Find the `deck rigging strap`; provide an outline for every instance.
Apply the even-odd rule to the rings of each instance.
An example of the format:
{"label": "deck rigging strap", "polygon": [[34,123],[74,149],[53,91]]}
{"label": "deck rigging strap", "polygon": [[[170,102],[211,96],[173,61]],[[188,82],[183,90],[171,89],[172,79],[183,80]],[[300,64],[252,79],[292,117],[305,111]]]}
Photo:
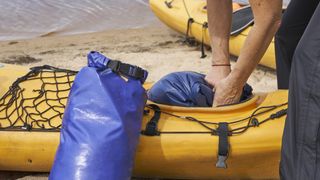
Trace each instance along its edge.
{"label": "deck rigging strap", "polygon": [[189,18],[187,22],[187,27],[185,35],[185,40],[183,42],[189,45],[194,45],[196,41],[195,40],[194,38],[189,35],[191,30],[191,26],[193,22],[194,24],[194,22],[193,18]]}
{"label": "deck rigging strap", "polygon": [[[261,115],[268,113],[275,110],[276,109],[284,106],[287,105],[287,101],[286,103],[276,105],[266,106],[262,106],[253,111],[250,116],[244,118],[238,119],[233,120],[227,123],[229,127],[228,134],[228,136],[238,135],[243,133],[247,131],[249,128],[256,127],[267,122],[268,121],[279,118],[287,114],[287,108],[279,110],[274,113],[270,114],[270,116],[266,118],[259,121],[257,118]],[[218,128],[221,122],[213,122],[200,120],[194,117],[188,116],[182,116],[167,112],[164,111],[158,106],[154,104],[149,104],[145,106],[147,108],[154,111],[155,113],[155,114],[152,118],[153,119],[156,114],[156,112],[164,114],[180,119],[197,123],[202,126],[205,130],[209,130],[207,131],[162,131],[158,129],[157,130],[157,135],[166,134],[209,134],[213,135],[218,136]],[[235,125],[240,123],[244,123],[246,120],[247,124],[239,127],[237,127],[232,129],[231,127]],[[157,124],[159,121],[158,119]],[[158,108],[153,108],[156,107]]]}
{"label": "deck rigging strap", "polygon": [[206,22],[204,22],[202,26],[202,33],[201,48],[201,57],[199,58],[204,58],[208,56],[205,54],[205,47],[204,40],[206,29],[208,29],[208,23]]}
{"label": "deck rigging strap", "polygon": [[149,106],[154,109],[154,115],[151,119],[147,124],[145,130],[141,131],[142,136],[143,135],[150,136],[159,136],[160,134],[158,130],[158,123],[160,119],[161,115],[161,112],[159,106],[153,104]]}
{"label": "deck rigging strap", "polygon": [[228,136],[229,131],[228,127],[228,123],[224,122],[220,122],[218,127],[217,129],[217,133],[219,137],[218,154],[218,160],[216,164],[216,167],[219,168],[227,168],[227,166],[226,162],[229,152],[229,145]]}
{"label": "deck rigging strap", "polygon": [[[229,136],[245,133],[243,132],[247,131],[251,127],[256,127],[266,122],[283,116],[287,114],[287,109],[282,109],[272,114],[267,118],[260,121],[256,117],[281,107],[287,105],[287,103],[277,105],[269,106],[265,106],[257,108],[249,117],[247,117],[229,122],[216,122],[202,121],[190,116],[182,116],[176,115],[172,113],[161,111],[160,107],[154,104],[147,105],[146,107],[154,111],[154,114],[150,121],[147,124],[145,130],[141,131],[141,135],[152,136],[159,136],[162,134],[209,134],[214,135],[219,137],[218,148],[217,160],[216,165],[217,168],[227,168],[227,164],[226,161],[228,157],[229,153]],[[174,117],[181,119],[186,120],[200,124],[204,128],[210,131],[159,131],[158,126],[159,121],[161,113]],[[229,130],[230,126],[235,124],[244,122],[248,120],[247,125],[236,128]],[[209,127],[213,124],[216,128]],[[264,110],[259,112],[262,108]]]}

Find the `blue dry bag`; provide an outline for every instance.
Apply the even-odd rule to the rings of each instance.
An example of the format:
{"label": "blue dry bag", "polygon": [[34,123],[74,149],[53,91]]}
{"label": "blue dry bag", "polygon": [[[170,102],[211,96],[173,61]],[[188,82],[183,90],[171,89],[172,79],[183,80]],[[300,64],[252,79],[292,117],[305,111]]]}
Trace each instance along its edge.
{"label": "blue dry bag", "polygon": [[[149,100],[161,104],[189,107],[211,107],[213,102],[214,94],[213,89],[205,80],[205,75],[195,72],[188,71],[184,72],[175,72],[167,75],[162,78],[149,90],[148,95]],[[249,98],[252,94],[252,89],[250,85],[246,84],[243,89],[243,91],[240,102]]]}
{"label": "blue dry bag", "polygon": [[[64,116],[62,126],[59,145],[49,179],[56,180],[130,180],[131,172],[133,167],[135,152],[138,142],[142,120],[143,111],[146,101],[146,94],[142,85],[147,76],[147,72],[138,67],[111,60],[96,52],[91,52],[88,56],[88,67],[84,67],[77,75],[72,86]],[[126,76],[127,80],[122,76]]]}

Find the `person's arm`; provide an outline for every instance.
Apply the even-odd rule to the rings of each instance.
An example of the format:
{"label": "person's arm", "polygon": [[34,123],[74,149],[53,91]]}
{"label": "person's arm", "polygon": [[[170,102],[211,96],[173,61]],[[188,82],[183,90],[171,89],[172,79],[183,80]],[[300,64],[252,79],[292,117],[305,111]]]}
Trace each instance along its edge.
{"label": "person's arm", "polygon": [[235,103],[239,101],[242,91],[243,87],[251,74],[261,59],[269,45],[280,24],[281,19],[282,5],[282,0],[249,0],[250,4],[252,8],[255,22],[242,48],[238,59],[233,69],[229,75],[224,79],[216,83],[214,87],[215,91],[214,106],[229,104]]}
{"label": "person's arm", "polygon": [[[212,64],[230,64],[229,55],[229,40],[231,28],[232,10],[232,0],[207,0],[208,24],[211,44],[212,54]],[[207,82],[213,86],[215,85],[215,83],[226,77],[230,72],[230,66],[212,66],[209,72],[206,77]]]}

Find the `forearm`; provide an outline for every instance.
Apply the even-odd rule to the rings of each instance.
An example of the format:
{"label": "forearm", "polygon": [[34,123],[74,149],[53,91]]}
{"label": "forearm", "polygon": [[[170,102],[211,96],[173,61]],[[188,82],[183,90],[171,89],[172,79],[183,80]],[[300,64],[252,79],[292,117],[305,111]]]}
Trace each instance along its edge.
{"label": "forearm", "polygon": [[277,27],[276,25],[272,26],[254,26],[251,30],[242,49],[241,48],[241,53],[233,69],[233,74],[236,73],[237,77],[238,80],[243,84],[245,83],[257,65],[267,49],[276,31]]}
{"label": "forearm", "polygon": [[207,4],[208,20],[210,38],[211,42],[212,54],[212,63],[215,64],[224,64],[229,63],[229,40],[231,24],[232,14],[232,1],[230,0],[207,0]]}
{"label": "forearm", "polygon": [[[263,10],[259,7],[254,9],[254,6],[252,6],[255,17],[255,23],[248,36],[242,49],[239,57],[236,64],[233,69],[231,76],[234,76],[234,79],[237,79],[238,84],[244,85],[247,80],[259,62],[266,51],[272,39],[278,28],[280,23],[281,13],[281,1],[275,0],[268,0],[271,5],[264,5],[266,6]],[[272,12],[268,11],[268,9],[272,9]]]}

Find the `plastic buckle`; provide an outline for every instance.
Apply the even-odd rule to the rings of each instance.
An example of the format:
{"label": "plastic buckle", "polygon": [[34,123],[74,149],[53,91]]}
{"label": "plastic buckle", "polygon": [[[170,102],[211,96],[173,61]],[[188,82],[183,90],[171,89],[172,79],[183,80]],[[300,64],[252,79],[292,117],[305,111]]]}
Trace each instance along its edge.
{"label": "plastic buckle", "polygon": [[147,75],[146,71],[141,68],[137,66],[131,66],[129,70],[129,74],[127,74],[131,77],[138,79],[139,79],[143,84],[146,79]]}
{"label": "plastic buckle", "polygon": [[218,156],[218,160],[216,164],[217,169],[218,168],[222,168],[226,169],[227,168],[226,159],[227,161],[227,156],[219,155]]}
{"label": "plastic buckle", "polygon": [[130,76],[140,79],[141,78],[143,78],[143,71],[140,67],[136,66],[133,66],[131,71],[130,72]]}
{"label": "plastic buckle", "polygon": [[30,124],[24,123],[24,124],[21,128],[22,130],[31,131],[32,127]]}
{"label": "plastic buckle", "polygon": [[110,60],[107,65],[108,67],[109,68],[114,72],[118,73],[120,71],[121,63],[122,65],[121,61],[115,60]]}

